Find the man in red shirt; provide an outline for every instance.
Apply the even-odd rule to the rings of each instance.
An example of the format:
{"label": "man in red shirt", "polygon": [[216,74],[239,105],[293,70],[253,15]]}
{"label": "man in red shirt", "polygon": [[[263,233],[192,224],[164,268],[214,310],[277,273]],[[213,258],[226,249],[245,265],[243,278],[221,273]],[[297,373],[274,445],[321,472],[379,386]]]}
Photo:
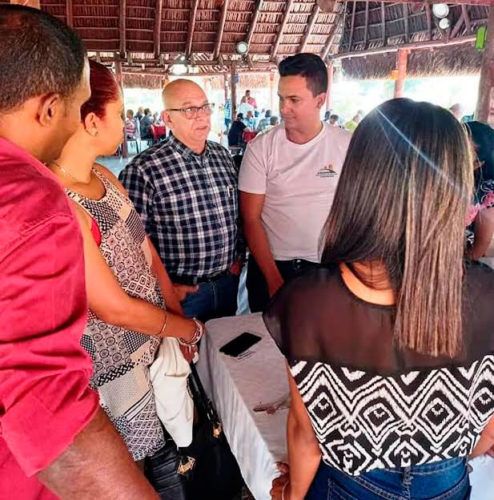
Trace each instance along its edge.
{"label": "man in red shirt", "polygon": [[90,95],[87,58],[80,38],[63,23],[43,12],[23,7],[0,5],[0,185],[0,343],[0,497],[25,500],[61,498],[157,498],[130,457],[124,444],[99,406],[97,395],[87,387],[92,363],[79,344],[86,320],[87,306],[85,293],[82,243],[77,224],[61,185],[43,164],[57,158],[63,146],[80,122],[80,106]]}

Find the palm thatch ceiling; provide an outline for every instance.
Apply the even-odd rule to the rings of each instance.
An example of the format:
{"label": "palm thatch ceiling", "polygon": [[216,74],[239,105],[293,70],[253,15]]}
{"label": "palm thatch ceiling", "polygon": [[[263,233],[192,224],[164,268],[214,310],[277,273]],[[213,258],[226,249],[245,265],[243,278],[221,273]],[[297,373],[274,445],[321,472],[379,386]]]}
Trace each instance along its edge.
{"label": "palm thatch ceiling", "polygon": [[[165,74],[178,57],[183,57],[197,72],[205,74],[228,72],[234,62],[237,71],[259,71],[272,69],[283,57],[300,52],[317,53],[326,59],[385,52],[417,42],[433,45],[470,41],[478,27],[486,24],[491,0],[450,0],[450,29],[441,30],[431,12],[431,4],[440,0],[407,2],[386,0],[382,2],[331,0],[40,0],[41,8],[68,23],[80,33],[91,55],[103,62],[119,61],[125,73]],[[249,43],[248,55],[242,57],[236,53],[236,45],[240,40]],[[362,61],[352,63],[362,66]]]}

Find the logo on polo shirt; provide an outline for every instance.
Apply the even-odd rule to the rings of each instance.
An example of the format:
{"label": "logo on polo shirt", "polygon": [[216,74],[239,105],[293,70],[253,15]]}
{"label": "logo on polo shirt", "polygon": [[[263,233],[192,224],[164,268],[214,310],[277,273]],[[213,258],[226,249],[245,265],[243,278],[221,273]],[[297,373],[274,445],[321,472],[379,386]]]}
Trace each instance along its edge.
{"label": "logo on polo shirt", "polygon": [[326,178],[329,177],[333,177],[337,175],[337,172],[333,170],[333,165],[329,164],[318,171],[316,175],[320,177]]}

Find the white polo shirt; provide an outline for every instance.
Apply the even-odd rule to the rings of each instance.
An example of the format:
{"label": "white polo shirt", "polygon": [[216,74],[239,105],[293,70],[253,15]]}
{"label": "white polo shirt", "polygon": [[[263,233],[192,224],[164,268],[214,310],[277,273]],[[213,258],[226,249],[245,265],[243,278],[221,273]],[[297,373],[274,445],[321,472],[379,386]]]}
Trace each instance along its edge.
{"label": "white polo shirt", "polygon": [[261,217],[275,260],[303,259],[314,262],[320,262],[319,238],[324,224],[330,211],[339,177],[351,136],[348,131],[324,123],[321,132],[306,144],[296,144],[287,139],[284,126],[280,125],[266,133],[259,135],[249,143],[240,169],[239,180],[239,190],[249,193],[266,195]]}

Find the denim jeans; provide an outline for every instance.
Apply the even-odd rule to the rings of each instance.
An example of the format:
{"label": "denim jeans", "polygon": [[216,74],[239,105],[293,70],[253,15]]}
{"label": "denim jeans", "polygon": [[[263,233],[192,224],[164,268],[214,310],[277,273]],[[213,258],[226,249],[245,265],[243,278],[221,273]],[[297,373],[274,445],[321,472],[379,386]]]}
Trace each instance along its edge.
{"label": "denim jeans", "polygon": [[453,500],[467,500],[470,496],[470,484],[465,459],[456,458],[431,464],[398,469],[385,469],[371,471],[356,477],[350,476],[334,468],[321,463],[307,496],[306,500]]}
{"label": "denim jeans", "polygon": [[181,303],[186,317],[195,317],[201,321],[205,322],[209,319],[235,315],[237,307],[237,297],[239,281],[239,277],[230,273],[214,281],[207,281],[200,283],[198,291],[188,294]]}

